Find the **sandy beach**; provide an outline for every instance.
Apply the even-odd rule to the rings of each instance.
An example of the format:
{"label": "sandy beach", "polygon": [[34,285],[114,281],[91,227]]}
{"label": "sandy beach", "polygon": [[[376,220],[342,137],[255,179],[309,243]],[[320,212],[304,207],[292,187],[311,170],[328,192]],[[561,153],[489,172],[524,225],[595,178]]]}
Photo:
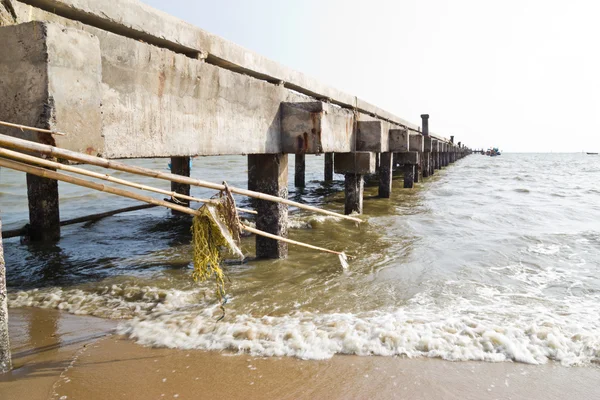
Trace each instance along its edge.
{"label": "sandy beach", "polygon": [[59,311],[23,308],[11,310],[10,325],[15,368],[12,373],[0,377],[0,398],[4,400],[31,399],[182,399],[220,398],[233,399],[251,398],[272,399],[365,399],[369,398],[388,399],[396,398],[409,399],[587,399],[600,397],[600,368],[567,368],[556,364],[534,365],[506,362],[502,363],[456,362],[419,358],[338,356],[322,361],[306,361],[293,358],[265,358],[239,354],[143,347],[129,340],[111,333],[116,323],[108,320],[67,314]]}

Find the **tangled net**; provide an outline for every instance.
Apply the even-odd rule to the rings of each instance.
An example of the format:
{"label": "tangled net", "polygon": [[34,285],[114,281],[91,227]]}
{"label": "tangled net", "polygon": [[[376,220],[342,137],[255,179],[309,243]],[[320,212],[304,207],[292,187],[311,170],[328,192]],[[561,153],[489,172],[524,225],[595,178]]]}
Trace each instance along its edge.
{"label": "tangled net", "polygon": [[243,258],[243,254],[239,248],[240,238],[240,221],[237,213],[235,201],[225,182],[225,189],[211,198],[211,203],[205,203],[199,210],[199,214],[194,216],[191,230],[192,236],[194,270],[192,276],[195,281],[205,282],[214,276],[216,287],[216,296],[223,306],[225,297],[225,276],[221,264],[226,250]]}

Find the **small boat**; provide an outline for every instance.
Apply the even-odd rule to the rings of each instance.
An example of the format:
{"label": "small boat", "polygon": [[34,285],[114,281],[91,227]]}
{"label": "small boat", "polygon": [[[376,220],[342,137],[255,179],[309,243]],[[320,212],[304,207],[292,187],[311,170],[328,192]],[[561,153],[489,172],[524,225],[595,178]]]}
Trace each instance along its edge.
{"label": "small boat", "polygon": [[485,154],[489,156],[497,156],[501,155],[501,153],[498,148],[491,148],[487,150]]}
{"label": "small boat", "polygon": [[598,152],[586,152],[587,155],[598,155]]}

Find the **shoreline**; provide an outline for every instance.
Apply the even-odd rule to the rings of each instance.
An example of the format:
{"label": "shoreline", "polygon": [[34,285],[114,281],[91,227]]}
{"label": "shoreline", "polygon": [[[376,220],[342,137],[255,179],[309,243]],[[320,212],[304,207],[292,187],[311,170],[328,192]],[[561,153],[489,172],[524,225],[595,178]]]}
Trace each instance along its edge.
{"label": "shoreline", "polygon": [[317,398],[340,399],[345,398],[478,399],[482,398],[543,399],[563,398],[584,399],[600,397],[600,367],[564,367],[556,363],[533,365],[515,363],[451,362],[438,359],[342,355],[320,361],[307,361],[294,358],[267,358],[248,355],[190,350],[144,347],[113,333],[116,321],[33,308],[10,309],[9,329],[11,334],[15,370],[0,377],[0,399],[86,399],[125,398],[129,399],[170,398],[186,399],[199,398],[252,398],[275,399]]}

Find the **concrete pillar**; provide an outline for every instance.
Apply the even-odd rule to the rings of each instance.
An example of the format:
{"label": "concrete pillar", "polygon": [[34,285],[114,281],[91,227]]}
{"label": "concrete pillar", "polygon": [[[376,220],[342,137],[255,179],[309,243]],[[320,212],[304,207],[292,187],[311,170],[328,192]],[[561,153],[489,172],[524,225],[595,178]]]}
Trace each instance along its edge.
{"label": "concrete pillar", "polygon": [[[404,172],[404,188],[413,188],[414,186],[415,178],[418,173],[418,166],[414,165],[406,164],[403,166]],[[417,173],[414,172],[417,171]]]}
{"label": "concrete pillar", "polygon": [[58,182],[53,180],[28,174],[26,176],[28,194],[30,233],[30,238],[32,241],[53,242],[60,240],[60,224],[59,203]]}
{"label": "concrete pillar", "polygon": [[390,152],[380,153],[379,183],[379,198],[390,198],[392,187],[393,163],[393,153]]}
{"label": "concrete pillar", "polygon": [[414,164],[413,175],[413,179],[414,183],[419,183],[420,179],[421,179],[420,176],[421,173],[419,164],[415,165]]}
{"label": "concrete pillar", "polygon": [[324,165],[324,180],[327,182],[333,181],[334,163],[333,153],[325,153],[324,160],[325,158]]}
{"label": "concrete pillar", "polygon": [[305,154],[295,154],[295,177],[294,181],[295,187],[301,188],[305,187]]}
{"label": "concrete pillar", "polygon": [[[248,156],[248,164],[249,186],[260,192],[284,198],[288,198],[288,154],[255,154]],[[288,237],[288,205],[262,200],[256,200],[254,204],[258,214],[256,218],[256,228],[283,237]],[[288,248],[286,243],[256,235],[256,257],[274,259],[287,257]]]}
{"label": "concrete pillar", "polygon": [[359,174],[349,173],[345,173],[345,214],[348,215],[354,212],[362,215],[363,209],[363,204],[364,182],[363,175]]}
{"label": "concrete pillar", "polygon": [[[12,367],[10,346],[8,328],[7,290],[6,287],[6,271],[4,258],[2,238],[0,236],[0,374],[10,371]],[[2,224],[0,219],[0,232],[2,229]]]}
{"label": "concrete pillar", "polygon": [[[191,168],[190,165],[190,157],[171,157],[171,173],[174,174],[181,175],[186,177],[190,177]],[[190,196],[190,185],[175,182],[171,182],[171,191]],[[190,204],[188,200],[181,199],[177,199],[177,203],[184,203],[181,205],[188,206]],[[179,211],[172,210],[172,213],[176,215],[181,215]]]}

